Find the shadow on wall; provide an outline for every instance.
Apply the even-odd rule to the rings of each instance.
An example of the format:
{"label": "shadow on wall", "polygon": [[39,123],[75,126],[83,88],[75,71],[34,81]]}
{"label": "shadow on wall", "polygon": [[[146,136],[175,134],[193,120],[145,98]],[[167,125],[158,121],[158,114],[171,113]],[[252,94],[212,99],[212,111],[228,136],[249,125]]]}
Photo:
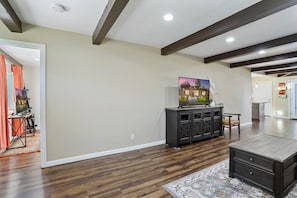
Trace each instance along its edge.
{"label": "shadow on wall", "polygon": [[178,107],[178,88],[177,86],[175,87],[166,87],[165,90],[165,107]]}

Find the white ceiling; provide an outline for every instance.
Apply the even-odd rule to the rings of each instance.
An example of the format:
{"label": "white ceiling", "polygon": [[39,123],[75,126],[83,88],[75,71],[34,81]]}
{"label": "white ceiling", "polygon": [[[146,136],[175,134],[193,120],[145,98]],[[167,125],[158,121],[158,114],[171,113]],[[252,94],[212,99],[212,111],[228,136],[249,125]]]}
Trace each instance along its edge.
{"label": "white ceiling", "polygon": [[[9,2],[15,11],[22,22],[25,23],[43,27],[56,29],[79,33],[81,34],[92,35],[97,23],[101,16],[104,10],[108,0],[9,0]],[[56,2],[65,6],[66,10],[65,12],[56,12],[52,7]]]}
{"label": "white ceiling", "polygon": [[0,44],[0,48],[6,53],[21,64],[27,66],[40,66],[40,51],[36,49],[32,49],[14,46],[4,44]]}
{"label": "white ceiling", "polygon": [[[239,11],[259,1],[260,0],[188,0],[184,1],[178,0],[131,0],[107,36],[113,39],[142,44],[159,48],[165,47],[167,45],[197,31]],[[166,23],[163,19],[163,15],[167,13],[172,13],[174,16],[174,20]],[[194,53],[194,55],[201,55],[198,53]]]}
{"label": "white ceiling", "polygon": [[[260,1],[261,0],[183,0],[130,0],[125,8],[107,35],[108,38],[144,45],[155,47],[160,49],[184,37],[189,35]],[[20,19],[24,23],[83,34],[91,36],[109,0],[8,0]],[[200,57],[206,57],[252,45],[292,34],[297,33],[297,27],[296,23],[297,15],[297,5],[262,19],[221,35],[184,49],[179,52]],[[230,63],[269,56],[282,53],[297,51],[297,43],[294,43],[268,49],[266,54],[260,55],[256,52],[247,55],[221,61],[223,62]],[[59,3],[65,6],[66,12],[56,12],[52,9],[53,3]],[[172,13],[174,16],[174,20],[166,23],[162,18],[165,13]],[[224,41],[228,36],[232,36],[236,39],[234,43],[228,44]],[[277,62],[279,64],[297,61],[296,57],[295,59],[282,60]],[[268,62],[249,66],[250,67],[256,67],[269,64]]]}

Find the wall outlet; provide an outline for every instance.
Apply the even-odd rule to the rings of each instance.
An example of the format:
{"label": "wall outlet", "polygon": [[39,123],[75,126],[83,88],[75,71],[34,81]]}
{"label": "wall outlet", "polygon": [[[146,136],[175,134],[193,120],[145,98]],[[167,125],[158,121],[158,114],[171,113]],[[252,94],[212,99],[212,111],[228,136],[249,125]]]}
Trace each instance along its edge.
{"label": "wall outlet", "polygon": [[133,133],[130,134],[130,139],[133,140],[135,139],[135,134]]}

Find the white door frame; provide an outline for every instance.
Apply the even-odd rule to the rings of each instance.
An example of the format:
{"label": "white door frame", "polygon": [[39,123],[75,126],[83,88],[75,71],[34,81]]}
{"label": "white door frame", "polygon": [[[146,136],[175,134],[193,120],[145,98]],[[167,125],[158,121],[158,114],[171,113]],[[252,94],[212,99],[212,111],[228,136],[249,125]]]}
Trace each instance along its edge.
{"label": "white door frame", "polygon": [[34,49],[36,49],[40,51],[40,129],[41,133],[40,135],[41,155],[40,160],[41,158],[41,167],[46,167],[47,156],[46,155],[47,151],[46,150],[46,102],[46,76],[45,72],[46,58],[46,49],[45,44],[40,44],[36,43],[19,41],[13,40],[4,39],[0,38],[0,45],[9,45],[19,47]]}
{"label": "white door frame", "polygon": [[288,97],[289,95],[288,110],[289,118],[292,119],[297,119],[297,113],[295,112],[296,104],[296,96],[295,85],[297,85],[297,80],[290,80],[289,82],[289,86]]}

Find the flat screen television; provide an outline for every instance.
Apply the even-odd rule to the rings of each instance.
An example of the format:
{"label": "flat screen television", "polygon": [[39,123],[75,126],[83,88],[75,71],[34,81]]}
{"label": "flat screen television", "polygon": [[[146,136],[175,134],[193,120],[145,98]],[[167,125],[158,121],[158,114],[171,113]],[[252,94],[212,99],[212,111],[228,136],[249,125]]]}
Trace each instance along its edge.
{"label": "flat screen television", "polygon": [[20,89],[16,88],[15,90],[16,102],[16,114],[24,113],[28,111],[29,109],[29,105],[27,95],[27,93],[26,89]]}
{"label": "flat screen television", "polygon": [[208,105],[210,102],[210,97],[209,99],[210,91],[210,81],[205,79],[192,78],[184,77],[178,77],[179,98],[179,107],[194,105]]}

